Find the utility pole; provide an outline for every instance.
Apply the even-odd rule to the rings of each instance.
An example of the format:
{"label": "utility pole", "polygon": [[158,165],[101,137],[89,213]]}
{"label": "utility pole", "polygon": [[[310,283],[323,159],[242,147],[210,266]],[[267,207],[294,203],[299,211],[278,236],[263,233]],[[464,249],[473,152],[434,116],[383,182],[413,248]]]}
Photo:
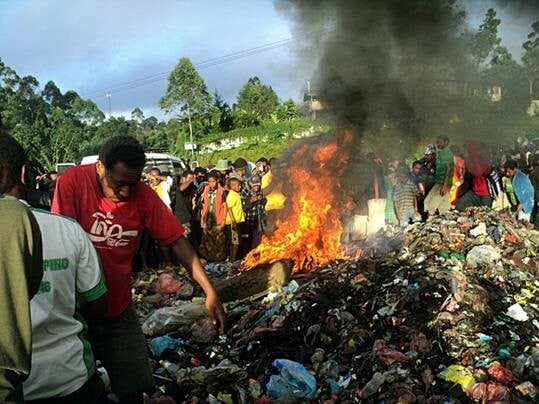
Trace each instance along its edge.
{"label": "utility pole", "polygon": [[111,92],[107,92],[106,95],[106,96],[108,100],[109,117],[110,120],[111,116]]}

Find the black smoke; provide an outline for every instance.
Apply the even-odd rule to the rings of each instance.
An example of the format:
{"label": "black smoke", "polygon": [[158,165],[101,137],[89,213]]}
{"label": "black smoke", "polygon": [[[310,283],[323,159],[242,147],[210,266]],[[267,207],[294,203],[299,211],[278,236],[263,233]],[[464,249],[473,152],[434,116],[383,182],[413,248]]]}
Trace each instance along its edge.
{"label": "black smoke", "polygon": [[[311,85],[331,109],[331,114],[343,125],[356,128],[363,136],[359,139],[393,139],[407,146],[420,138],[433,137],[447,130],[455,131],[454,124],[466,109],[462,98],[454,95],[473,91],[482,79],[472,59],[466,33],[468,27],[462,1],[446,0],[276,0],[277,9],[294,21],[297,34],[325,30],[325,35],[304,38],[298,48],[298,56],[302,63],[313,63],[316,67]],[[539,0],[491,0],[490,5],[515,15],[539,15]]]}
{"label": "black smoke", "polygon": [[313,0],[279,0],[277,4],[279,9],[294,19],[298,31],[303,32],[328,27],[333,31],[314,45],[307,42],[301,55],[303,60],[316,52],[320,55],[313,83],[321,98],[327,101],[336,117],[344,124],[357,125],[363,130],[378,130],[394,128],[402,133],[417,135],[418,123],[423,119],[422,112],[432,105],[431,95],[424,90],[436,80],[454,80],[463,76],[470,70],[464,52],[461,36],[465,13],[453,0],[414,0],[410,1],[394,0],[341,0],[335,1]]}
{"label": "black smoke", "polygon": [[539,18],[539,1],[535,0],[496,0],[495,3],[498,6],[504,7],[508,9],[513,13],[517,15],[523,13],[530,13],[536,17],[534,18]]}
{"label": "black smoke", "polygon": [[[352,190],[359,205],[373,187],[374,158],[367,151],[380,152],[386,161],[410,156],[414,152],[419,141],[433,140],[439,133],[463,137],[476,135],[471,131],[459,131],[474,125],[481,125],[481,117],[469,112],[468,106],[475,102],[474,95],[478,91],[485,91],[485,86],[471,55],[466,14],[461,2],[454,0],[276,0],[276,8],[293,21],[297,35],[303,38],[298,48],[298,57],[302,63],[312,63],[315,67],[311,85],[330,108],[326,113],[337,120],[337,127],[351,129],[355,134],[353,143],[349,147],[351,164],[348,171],[338,182],[347,190]],[[537,12],[539,1],[492,1],[490,5],[501,7],[515,14]],[[459,123],[471,117],[473,122],[465,127]],[[304,36],[310,32],[324,32],[319,35]]]}

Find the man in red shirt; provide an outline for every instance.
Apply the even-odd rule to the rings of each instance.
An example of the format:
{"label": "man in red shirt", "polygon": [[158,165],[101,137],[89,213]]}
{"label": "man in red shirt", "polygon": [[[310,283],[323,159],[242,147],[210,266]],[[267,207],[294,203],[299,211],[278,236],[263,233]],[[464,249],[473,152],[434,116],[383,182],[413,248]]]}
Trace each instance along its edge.
{"label": "man in red shirt", "polygon": [[108,291],[106,297],[108,306],[105,318],[90,325],[95,355],[102,361],[110,376],[112,390],[120,397],[120,402],[133,403],[142,402],[142,393],[153,388],[154,383],[149,364],[146,344],[132,302],[131,286],[132,264],[138,238],[142,231],[146,231],[163,246],[170,246],[172,251],[206,293],[206,308],[220,331],[224,331],[225,313],[214,288],[208,279],[197,255],[189,243],[182,237],[184,230],[174,215],[153,190],[139,180],[145,164],[145,155],[142,147],[135,138],[127,136],[117,136],[107,141],[101,148],[98,163],[70,168],[58,179],[52,211],[75,219],[80,223],[89,236],[101,257]]}

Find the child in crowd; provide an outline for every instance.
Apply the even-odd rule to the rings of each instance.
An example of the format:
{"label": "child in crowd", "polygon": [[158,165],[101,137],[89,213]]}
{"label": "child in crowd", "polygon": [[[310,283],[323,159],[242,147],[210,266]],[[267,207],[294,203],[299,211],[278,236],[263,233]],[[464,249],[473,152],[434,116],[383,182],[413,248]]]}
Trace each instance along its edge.
{"label": "child in crowd", "polygon": [[407,226],[410,222],[420,219],[421,217],[418,210],[417,197],[418,192],[416,186],[410,181],[408,172],[404,170],[398,170],[396,177],[396,184],[393,193],[393,199],[395,211],[400,226],[403,227]]}
{"label": "child in crowd", "polygon": [[225,229],[230,253],[229,258],[231,262],[235,262],[238,258],[238,254],[241,237],[241,228],[245,220],[245,215],[242,204],[241,193],[242,183],[240,179],[236,177],[230,177],[227,183],[229,191],[226,200],[227,213],[225,223]]}
{"label": "child in crowd", "polygon": [[249,249],[255,248],[260,242],[265,230],[265,206],[267,201],[266,197],[262,194],[261,187],[261,178],[258,176],[253,176],[249,182],[250,188],[249,196],[243,200],[246,219],[247,228],[249,236]]}

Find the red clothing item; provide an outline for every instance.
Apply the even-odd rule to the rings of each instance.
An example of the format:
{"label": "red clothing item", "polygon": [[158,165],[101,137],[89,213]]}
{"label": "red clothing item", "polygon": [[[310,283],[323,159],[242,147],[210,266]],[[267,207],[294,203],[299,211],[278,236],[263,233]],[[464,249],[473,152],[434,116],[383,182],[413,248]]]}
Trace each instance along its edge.
{"label": "red clothing item", "polygon": [[182,236],[184,229],[171,211],[151,188],[141,182],[134,186],[128,201],[113,202],[104,197],[97,179],[95,164],[90,164],[71,168],[63,173],[58,179],[51,211],[73,218],[79,222],[90,238],[101,258],[108,292],[106,296],[108,307],[105,316],[112,317],[119,315],[125,310],[131,301],[132,273],[132,262],[141,231],[145,230],[162,245],[169,245]]}
{"label": "red clothing item", "polygon": [[[227,211],[225,200],[224,196],[225,190],[220,184],[217,184],[217,189],[215,199],[215,207],[216,219],[217,225],[224,225],[226,217]],[[207,184],[203,192],[203,205],[201,215],[201,224],[203,227],[206,225],[209,214],[209,196],[210,190]]]}
{"label": "red clothing item", "polygon": [[489,175],[492,170],[490,167],[489,168],[485,170],[484,175],[478,176],[473,176],[472,179],[472,190],[476,195],[483,196],[490,196],[490,193],[488,187],[488,183],[486,178],[485,175]]}

